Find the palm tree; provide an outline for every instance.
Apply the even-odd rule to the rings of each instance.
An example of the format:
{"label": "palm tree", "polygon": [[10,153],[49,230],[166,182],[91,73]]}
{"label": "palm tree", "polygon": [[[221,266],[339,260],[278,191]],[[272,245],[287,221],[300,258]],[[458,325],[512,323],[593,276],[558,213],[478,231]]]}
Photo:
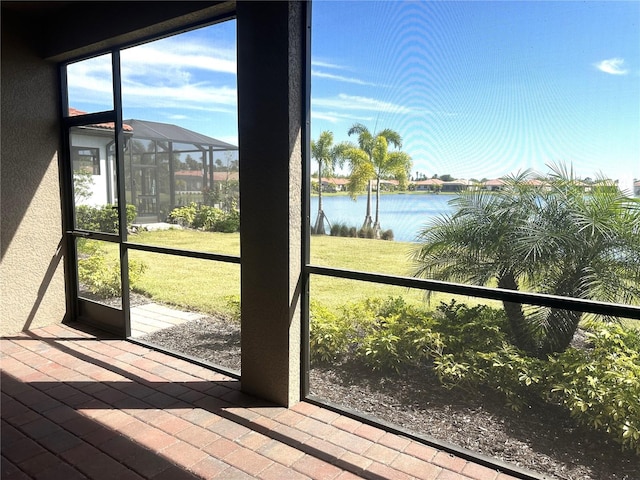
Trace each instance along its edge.
{"label": "palm tree", "polygon": [[[402,140],[400,135],[392,129],[385,129],[373,135],[364,124],[356,123],[348,130],[348,135],[358,134],[358,148],[350,149],[348,154],[352,163],[352,169],[351,180],[349,189],[353,196],[355,196],[355,192],[363,190],[363,184],[367,185],[367,202],[365,218],[363,224],[363,228],[372,228],[371,207],[371,197],[372,185],[371,180],[377,177],[375,174],[376,170],[373,163],[373,152],[379,137],[383,137],[389,145],[390,142],[395,148],[401,148],[402,144]],[[379,199],[379,188],[376,195]],[[379,232],[379,223],[376,218],[378,225]]]}
{"label": "palm tree", "polygon": [[379,218],[380,180],[384,177],[392,177],[400,181],[400,188],[406,188],[408,177],[412,164],[410,156],[404,152],[398,151],[389,152],[386,138],[382,135],[375,138],[373,148],[371,152],[371,157],[367,158],[362,150],[351,151],[352,169],[351,180],[349,184],[349,190],[353,197],[357,191],[361,190],[365,182],[371,183],[371,179],[375,179],[376,183],[376,194],[375,217],[373,229],[377,238],[381,229]]}
{"label": "palm tree", "polygon": [[318,234],[325,234],[324,221],[326,217],[322,207],[322,180],[323,176],[333,176],[336,166],[342,166],[344,159],[344,153],[348,146],[343,143],[333,146],[333,133],[329,131],[323,131],[320,135],[317,141],[311,141],[311,156],[317,160],[318,164],[319,190],[317,219],[313,228],[313,233]]}
{"label": "palm tree", "polygon": [[[624,196],[617,188],[597,189],[587,194],[574,175],[563,167],[553,166],[552,173],[541,186],[530,171],[506,179],[504,188],[499,192],[468,191],[450,202],[458,208],[454,214],[435,219],[423,229],[419,236],[422,244],[413,252],[414,276],[471,283],[478,285],[497,284],[498,288],[532,291],[568,297],[630,304],[640,300],[640,201]],[[563,351],[568,347],[583,316],[581,312],[503,302],[515,345],[530,354],[544,359],[550,353]]]}

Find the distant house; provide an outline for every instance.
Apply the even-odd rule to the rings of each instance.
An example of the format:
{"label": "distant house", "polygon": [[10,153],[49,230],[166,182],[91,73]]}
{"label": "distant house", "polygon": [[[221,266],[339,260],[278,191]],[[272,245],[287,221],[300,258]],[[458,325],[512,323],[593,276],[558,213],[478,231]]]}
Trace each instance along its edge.
{"label": "distant house", "polygon": [[[75,199],[76,205],[83,205],[98,206],[115,203],[117,193],[115,189],[115,127],[113,122],[75,127],[72,131],[70,141],[70,149],[74,179],[74,189],[83,181],[87,186],[87,196],[77,195]],[[122,126],[126,142],[132,135],[132,127],[126,123]],[[70,117],[87,113],[74,108],[69,108]]]}
{"label": "distant house", "polygon": [[[132,119],[123,121],[125,140],[124,157],[126,202],[137,208],[136,224],[164,221],[174,207],[193,201],[204,202],[204,191],[213,190],[215,182],[228,180],[228,174],[238,174],[216,171],[217,165],[228,161],[237,150],[236,146],[172,124]],[[116,203],[115,133],[113,122],[77,127],[72,131],[71,143],[74,177],[80,182],[80,175],[91,173],[89,195],[75,203],[96,206]],[[72,116],[85,113],[75,109],[69,109]]]}
{"label": "distant house", "polygon": [[633,185],[634,195],[638,197],[640,197],[640,181],[635,181]]}
{"label": "distant house", "polygon": [[444,182],[438,179],[433,178],[431,179],[422,180],[413,182],[416,191],[440,191],[441,187]]}
{"label": "distant house", "polygon": [[473,182],[463,179],[458,179],[460,180],[455,180],[442,183],[441,188],[441,192],[458,192],[467,190],[471,186],[473,185]]}
{"label": "distant house", "polygon": [[[346,178],[331,178],[323,177],[321,178],[323,192],[329,192],[327,193],[345,191],[350,180]],[[313,182],[317,183],[317,178],[312,178]]]}
{"label": "distant house", "polygon": [[[174,175],[176,187],[176,194],[202,193],[204,186],[208,183],[204,170],[185,170],[175,171]],[[213,171],[213,179],[214,185],[216,185],[226,181],[239,181],[239,172],[235,171]]]}
{"label": "distant house", "polygon": [[485,181],[482,185],[483,189],[490,191],[498,191],[503,189],[505,184],[506,184],[505,180],[499,178],[497,179],[493,179]]}
{"label": "distant house", "polygon": [[[400,182],[398,180],[392,179],[386,180],[381,178],[380,183],[380,187],[381,191],[389,191],[396,190],[399,186]],[[373,184],[373,188],[375,191],[376,187],[376,183],[374,180]]]}

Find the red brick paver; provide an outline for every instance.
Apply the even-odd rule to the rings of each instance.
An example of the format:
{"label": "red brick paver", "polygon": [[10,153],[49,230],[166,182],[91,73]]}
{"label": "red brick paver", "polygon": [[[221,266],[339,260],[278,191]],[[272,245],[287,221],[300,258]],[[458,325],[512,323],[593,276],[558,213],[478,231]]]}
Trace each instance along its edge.
{"label": "red brick paver", "polygon": [[358,478],[414,480],[497,480],[518,478],[360,421],[311,403],[301,402],[288,410],[242,393],[237,379],[126,341],[110,339],[95,331],[63,325],[56,325],[0,339],[2,407],[1,477],[9,479],[95,479],[142,480],[218,479],[349,480]]}

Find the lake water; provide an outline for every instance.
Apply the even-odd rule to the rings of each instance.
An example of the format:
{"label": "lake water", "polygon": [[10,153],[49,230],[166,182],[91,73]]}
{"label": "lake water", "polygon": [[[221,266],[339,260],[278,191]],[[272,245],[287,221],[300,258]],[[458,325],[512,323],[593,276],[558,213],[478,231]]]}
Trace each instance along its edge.
{"label": "lake water", "polygon": [[[383,230],[392,229],[394,234],[394,241],[414,242],[420,229],[431,219],[439,215],[453,213],[453,208],[448,203],[455,196],[444,194],[389,194],[380,196],[380,223]],[[323,211],[331,224],[344,224],[360,228],[364,220],[366,209],[366,194],[358,196],[356,202],[347,196],[323,196]],[[317,196],[312,196],[311,201],[311,224],[314,224],[317,216],[318,202]],[[372,195],[372,219],[375,220],[375,195]],[[328,226],[324,226],[328,232]]]}

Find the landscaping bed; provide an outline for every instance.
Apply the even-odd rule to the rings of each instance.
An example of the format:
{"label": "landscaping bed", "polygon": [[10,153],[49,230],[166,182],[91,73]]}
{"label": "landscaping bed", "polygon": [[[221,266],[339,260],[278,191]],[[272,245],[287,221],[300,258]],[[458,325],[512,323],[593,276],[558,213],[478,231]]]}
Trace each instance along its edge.
{"label": "landscaping bed", "polygon": [[[310,389],[314,396],[414,432],[510,463],[552,478],[567,480],[634,480],[640,478],[640,457],[628,451],[623,452],[619,445],[600,433],[578,426],[565,409],[539,402],[520,412],[516,412],[505,405],[504,398],[499,393],[486,390],[465,391],[461,388],[448,389],[441,386],[437,377],[427,369],[408,369],[391,374],[375,371],[357,362],[344,362],[333,365],[313,368],[310,373]],[[190,322],[143,337],[147,341],[164,348],[190,355],[233,370],[240,370],[240,325],[222,318],[208,317],[197,321]]]}

